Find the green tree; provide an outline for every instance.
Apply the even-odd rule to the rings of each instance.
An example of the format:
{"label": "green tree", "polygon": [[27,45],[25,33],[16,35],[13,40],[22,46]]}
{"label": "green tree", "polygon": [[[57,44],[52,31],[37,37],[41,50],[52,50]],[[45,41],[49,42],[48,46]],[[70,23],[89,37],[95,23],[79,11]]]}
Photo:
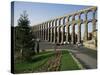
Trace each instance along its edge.
{"label": "green tree", "polygon": [[24,59],[30,59],[32,54],[33,52],[34,54],[34,50],[31,50],[35,48],[33,48],[34,46],[34,41],[31,39],[35,38],[33,37],[31,27],[29,26],[30,22],[28,18],[28,15],[25,10],[22,15],[21,13],[19,20],[18,18],[18,26],[15,27],[15,38],[16,36],[15,43],[16,49],[20,49],[19,50],[21,54],[21,57]]}

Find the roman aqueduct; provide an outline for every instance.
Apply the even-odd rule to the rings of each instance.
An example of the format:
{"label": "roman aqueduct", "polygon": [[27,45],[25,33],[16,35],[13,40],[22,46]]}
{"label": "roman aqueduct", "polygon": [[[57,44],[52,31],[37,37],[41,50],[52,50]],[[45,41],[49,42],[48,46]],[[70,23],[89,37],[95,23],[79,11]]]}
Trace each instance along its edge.
{"label": "roman aqueduct", "polygon": [[[48,21],[46,21],[42,23],[35,25],[31,28],[33,28],[33,34],[38,38],[42,40],[47,41],[52,43],[63,44],[63,43],[70,44],[79,44],[83,43],[83,44],[88,46],[89,43],[94,43],[93,46],[96,47],[97,45],[96,46],[97,40],[97,27],[96,29],[97,25],[97,7],[93,6],[92,7],[86,8],[72,13],[59,17],[53,19]],[[92,26],[91,33],[88,32],[89,28],[89,24],[90,22]],[[84,32],[82,30],[82,24],[84,27]],[[91,13],[91,15],[90,16],[87,14]],[[82,33],[84,33],[84,34],[82,38]],[[89,19],[87,18],[90,17]],[[76,28],[77,25],[77,29]],[[77,32],[75,31],[77,30]]]}

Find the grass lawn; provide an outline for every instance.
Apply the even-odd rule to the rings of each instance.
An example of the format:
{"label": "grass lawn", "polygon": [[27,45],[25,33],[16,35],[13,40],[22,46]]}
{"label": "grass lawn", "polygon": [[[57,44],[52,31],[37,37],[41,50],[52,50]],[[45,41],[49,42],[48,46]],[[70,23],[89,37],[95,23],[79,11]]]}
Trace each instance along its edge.
{"label": "grass lawn", "polygon": [[77,64],[73,59],[71,55],[70,55],[68,51],[62,51],[62,53],[61,64],[60,69],[61,71],[70,70],[79,70],[80,69]]}
{"label": "grass lawn", "polygon": [[34,56],[32,62],[25,61],[25,62],[20,63],[16,63],[15,66],[15,70],[14,68],[15,72],[16,73],[26,73],[30,72],[30,73],[35,71],[40,67],[46,63],[47,60],[48,62],[48,59],[54,55],[54,52],[50,51],[46,52],[42,52]]}
{"label": "grass lawn", "polygon": [[[28,73],[37,72],[38,68],[39,70],[41,66],[42,67],[50,58],[54,57],[54,52],[52,51],[48,51],[46,52],[42,52],[34,56],[33,57],[31,62],[26,61],[21,63],[15,63],[14,67],[15,66],[14,72],[15,70],[15,73]],[[62,51],[62,55],[61,59],[60,68],[61,71],[68,70],[76,70],[80,69],[77,65],[76,63],[71,56],[68,51]]]}

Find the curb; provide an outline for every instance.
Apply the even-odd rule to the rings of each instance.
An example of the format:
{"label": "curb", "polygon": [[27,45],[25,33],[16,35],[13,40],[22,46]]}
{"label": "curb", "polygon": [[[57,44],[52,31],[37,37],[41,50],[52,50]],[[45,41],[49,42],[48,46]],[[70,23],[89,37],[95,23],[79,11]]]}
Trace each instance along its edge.
{"label": "curb", "polygon": [[75,58],[75,56],[68,50],[70,55],[71,55],[73,59],[77,64],[80,69],[85,69],[81,63],[79,62],[77,58]]}

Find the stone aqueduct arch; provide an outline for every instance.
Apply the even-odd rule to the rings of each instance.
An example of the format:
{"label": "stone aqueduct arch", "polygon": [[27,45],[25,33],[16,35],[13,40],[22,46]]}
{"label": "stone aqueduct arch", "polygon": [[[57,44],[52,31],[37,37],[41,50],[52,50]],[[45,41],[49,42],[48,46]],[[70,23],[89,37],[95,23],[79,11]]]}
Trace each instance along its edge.
{"label": "stone aqueduct arch", "polygon": [[[33,32],[36,37],[41,39],[42,40],[48,41],[54,43],[63,43],[65,41],[68,43],[72,42],[70,43],[74,44],[77,43],[81,43],[81,26],[83,23],[85,28],[84,41],[87,41],[88,39],[88,23],[89,23],[91,22],[93,26],[92,27],[92,32],[95,32],[96,30],[96,26],[97,18],[95,17],[96,15],[97,7],[91,7],[81,10],[78,11],[67,15],[56,18],[42,23],[34,26],[31,28],[33,28]],[[75,25],[78,25],[78,29],[77,40],[76,42],[75,35],[76,37],[75,29]],[[92,12],[92,19],[89,19],[88,21],[88,13],[91,12]],[[84,21],[81,17],[81,15],[84,14],[85,16]],[[72,26],[72,32],[70,35],[69,31],[70,33],[70,26]],[[76,20],[75,16],[76,17],[77,15],[78,19]],[[70,19],[71,17],[71,21]]]}

